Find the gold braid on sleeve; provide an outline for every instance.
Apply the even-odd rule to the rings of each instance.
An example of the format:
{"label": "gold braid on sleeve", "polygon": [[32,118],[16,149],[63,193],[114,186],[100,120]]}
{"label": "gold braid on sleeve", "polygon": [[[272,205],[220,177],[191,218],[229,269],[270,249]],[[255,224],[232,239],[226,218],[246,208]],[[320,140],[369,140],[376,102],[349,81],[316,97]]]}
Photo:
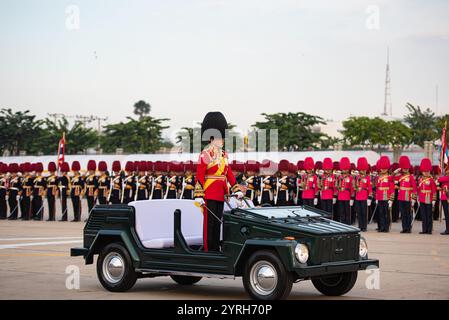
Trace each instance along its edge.
{"label": "gold braid on sleeve", "polygon": [[194,198],[203,198],[204,196],[204,191],[202,186],[198,181],[195,186],[194,193]]}

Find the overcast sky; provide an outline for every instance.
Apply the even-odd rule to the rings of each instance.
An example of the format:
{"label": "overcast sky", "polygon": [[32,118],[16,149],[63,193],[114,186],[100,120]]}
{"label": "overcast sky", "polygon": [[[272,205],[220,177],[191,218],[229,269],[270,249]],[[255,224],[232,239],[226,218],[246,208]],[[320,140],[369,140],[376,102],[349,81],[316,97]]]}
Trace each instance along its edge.
{"label": "overcast sky", "polygon": [[[201,120],[208,110],[222,110],[230,122],[244,128],[261,119],[260,113],[299,111],[320,115],[326,119],[340,120],[352,115],[379,115],[383,109],[386,51],[390,46],[393,116],[403,116],[407,102],[435,109],[435,87],[439,86],[439,113],[449,113],[449,0],[344,1],[254,0],[205,0],[125,1],[111,0],[65,1],[43,0],[0,0],[0,106],[21,110],[28,109],[42,118],[48,113],[89,114],[109,117],[109,121],[120,121],[132,113],[132,104],[142,98],[152,104],[152,115],[170,118],[172,127],[189,126]],[[79,9],[79,26],[76,20]]]}

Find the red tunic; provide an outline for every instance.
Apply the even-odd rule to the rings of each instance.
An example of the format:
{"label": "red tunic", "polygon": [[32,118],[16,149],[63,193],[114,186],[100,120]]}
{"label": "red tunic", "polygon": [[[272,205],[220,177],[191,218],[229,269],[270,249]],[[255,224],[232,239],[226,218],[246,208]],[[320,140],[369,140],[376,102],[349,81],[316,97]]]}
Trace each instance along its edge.
{"label": "red tunic", "polygon": [[447,201],[448,200],[449,186],[449,176],[441,176],[438,180],[439,184],[440,182],[441,192],[441,198],[439,198],[443,201]]}
{"label": "red tunic", "polygon": [[435,182],[433,178],[431,177],[427,177],[421,176],[418,180],[418,199],[420,203],[429,204],[431,204],[436,198],[437,187]]}
{"label": "red tunic", "polygon": [[358,200],[368,200],[368,197],[372,197],[372,191],[371,180],[370,176],[357,176],[354,183],[355,185],[355,199]]}
{"label": "red tunic", "polygon": [[353,179],[352,176],[348,175],[343,175],[338,178],[337,182],[338,186],[338,200],[341,201],[349,201],[353,195],[354,193],[353,183]]}
{"label": "red tunic", "polygon": [[376,200],[381,201],[386,201],[391,200],[392,196],[394,196],[394,180],[392,176],[388,175],[382,175],[377,178],[376,185]]}
{"label": "red tunic", "polygon": [[302,199],[314,199],[317,194],[318,191],[317,176],[313,174],[307,174],[303,179],[302,181],[303,185]]}
{"label": "red tunic", "polygon": [[416,197],[417,188],[416,183],[416,181],[413,175],[409,174],[403,174],[398,176],[397,176],[393,179],[395,179],[396,187],[394,188],[398,189],[398,200],[401,201],[410,201],[414,198]]}
{"label": "red tunic", "polygon": [[204,199],[209,200],[224,201],[224,196],[229,193],[228,182],[232,186],[236,186],[236,180],[232,172],[229,167],[227,153],[221,150],[221,154],[217,154],[212,147],[209,146],[204,149],[200,155],[198,163],[196,179],[202,186],[204,193]]}
{"label": "red tunic", "polygon": [[336,192],[335,188],[336,180],[334,174],[329,174],[331,175],[323,175],[320,180],[321,198],[323,200],[332,200]]}

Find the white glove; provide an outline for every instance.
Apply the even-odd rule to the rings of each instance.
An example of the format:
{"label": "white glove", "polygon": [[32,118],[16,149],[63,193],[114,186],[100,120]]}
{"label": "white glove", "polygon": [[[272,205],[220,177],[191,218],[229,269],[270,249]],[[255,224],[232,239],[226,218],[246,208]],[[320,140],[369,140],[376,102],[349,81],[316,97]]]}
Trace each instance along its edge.
{"label": "white glove", "polygon": [[350,206],[353,206],[354,204],[354,200],[350,200]]}
{"label": "white glove", "polygon": [[436,201],[432,201],[432,206],[434,209],[436,202]]}
{"label": "white glove", "polygon": [[240,191],[238,191],[234,193],[238,200],[239,199],[243,199],[244,196],[242,192]]}
{"label": "white glove", "polygon": [[371,206],[372,201],[373,200],[369,199],[367,201],[367,206]]}
{"label": "white glove", "polygon": [[416,202],[417,201],[413,200],[411,202],[411,206],[414,207],[414,206]]}
{"label": "white glove", "polygon": [[16,197],[17,202],[18,201],[20,201],[20,196],[18,194]]}
{"label": "white glove", "polygon": [[205,204],[205,202],[203,198],[195,198],[195,202],[199,203],[201,205],[199,206],[204,206]]}
{"label": "white glove", "polygon": [[314,205],[315,207],[318,203],[318,199],[316,198],[314,198],[314,203],[313,201]]}
{"label": "white glove", "polygon": [[335,204],[336,204],[337,200],[337,198],[333,198],[332,203]]}
{"label": "white glove", "polygon": [[378,204],[378,200],[375,201],[376,205]]}
{"label": "white glove", "polygon": [[391,208],[393,204],[393,201],[389,200],[388,203],[388,207]]}

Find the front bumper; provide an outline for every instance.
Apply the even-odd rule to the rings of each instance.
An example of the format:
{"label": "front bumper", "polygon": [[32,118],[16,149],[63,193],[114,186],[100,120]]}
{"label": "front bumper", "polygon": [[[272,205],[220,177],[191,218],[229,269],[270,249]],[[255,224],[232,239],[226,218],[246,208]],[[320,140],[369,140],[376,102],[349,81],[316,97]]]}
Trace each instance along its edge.
{"label": "front bumper", "polygon": [[294,269],[294,270],[300,278],[314,277],[319,276],[357,271],[360,270],[364,270],[368,268],[379,268],[379,260],[371,259],[367,260],[353,261],[343,261],[330,263],[326,263],[314,266],[310,266],[298,267]]}

